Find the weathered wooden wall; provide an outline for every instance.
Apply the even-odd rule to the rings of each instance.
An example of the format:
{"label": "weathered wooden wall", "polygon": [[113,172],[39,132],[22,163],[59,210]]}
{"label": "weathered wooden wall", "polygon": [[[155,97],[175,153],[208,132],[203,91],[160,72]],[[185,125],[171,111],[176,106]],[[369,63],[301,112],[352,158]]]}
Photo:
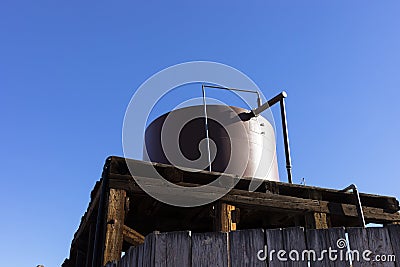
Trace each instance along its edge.
{"label": "weathered wooden wall", "polygon": [[[395,255],[398,261],[376,262],[354,261],[351,266],[381,266],[400,267],[400,225],[391,225],[386,227],[368,228],[336,228],[305,230],[301,227],[281,229],[256,229],[235,231],[227,233],[220,232],[204,233],[191,233],[187,231],[179,232],[160,233],[156,232],[146,236],[144,244],[129,249],[119,262],[109,263],[105,267],[165,266],[230,266],[234,267],[249,266],[309,266],[350,266],[350,261],[340,260],[340,250],[345,254],[347,247],[352,250],[360,250],[360,259],[362,259],[361,252],[368,249],[372,251],[371,258],[375,255]],[[281,249],[287,251],[296,250],[301,253],[305,250],[315,250],[318,257],[323,249],[330,248],[337,250],[334,255],[338,255],[338,260],[334,261],[329,260],[327,253],[322,261],[291,261],[290,258],[287,262],[279,261],[276,253]],[[273,260],[267,259],[263,262],[256,257],[259,250],[265,250],[269,256],[272,249],[276,251],[273,255]],[[347,234],[346,247],[339,249],[337,245],[337,239],[345,239]],[[284,257],[288,258],[288,253]]]}

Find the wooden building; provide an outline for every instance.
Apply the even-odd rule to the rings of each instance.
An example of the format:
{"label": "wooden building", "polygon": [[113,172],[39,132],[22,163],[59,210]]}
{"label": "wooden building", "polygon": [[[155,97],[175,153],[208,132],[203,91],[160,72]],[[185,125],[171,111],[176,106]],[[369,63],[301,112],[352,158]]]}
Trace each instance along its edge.
{"label": "wooden building", "polygon": [[[358,201],[354,194],[344,191],[278,182],[264,181],[255,192],[248,192],[250,179],[246,178],[239,179],[231,175],[203,171],[197,172],[184,171],[173,166],[132,160],[128,160],[130,166],[144,168],[154,168],[166,179],[175,184],[187,186],[199,186],[207,184],[221,176],[236,183],[235,188],[217,201],[204,206],[185,208],[165,204],[151,197],[142,190],[131,175],[128,169],[126,159],[118,157],[110,157],[106,160],[101,180],[97,182],[91,193],[91,200],[71,243],[69,258],[64,261],[62,267],[99,267],[120,259],[123,252],[131,254],[129,247],[143,244],[147,235],[152,236],[155,232],[190,231],[194,233],[204,233],[208,232],[223,233],[247,229],[268,229],[289,227],[300,227],[306,229],[324,229],[340,227],[362,227],[359,210],[357,209]],[[386,225],[400,224],[399,201],[393,197],[375,195],[360,193],[359,195],[365,222]],[[145,177],[151,183],[156,177]]]}

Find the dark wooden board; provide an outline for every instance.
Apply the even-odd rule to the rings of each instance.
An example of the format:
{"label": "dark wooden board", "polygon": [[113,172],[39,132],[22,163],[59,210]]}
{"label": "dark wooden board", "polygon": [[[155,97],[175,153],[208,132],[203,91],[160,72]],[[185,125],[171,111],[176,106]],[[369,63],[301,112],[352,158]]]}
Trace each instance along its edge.
{"label": "dark wooden board", "polygon": [[180,232],[174,232],[166,233],[166,266],[190,266],[191,262],[191,239],[189,231],[184,231]]}
{"label": "dark wooden board", "polygon": [[[146,245],[142,244],[137,247],[137,267],[138,267],[149,266],[145,264],[144,246]],[[146,243],[146,238],[145,241]]]}
{"label": "dark wooden board", "polygon": [[350,244],[350,249],[359,251],[360,258],[359,256],[360,261],[354,259],[353,264],[354,267],[363,266],[374,266],[395,267],[395,264],[393,262],[389,262],[367,261],[363,259],[362,255],[364,251],[369,250],[373,253],[368,257],[372,259],[378,255],[392,255],[393,253],[392,246],[390,240],[389,234],[387,228],[379,227],[372,228],[347,228],[348,235]]}
{"label": "dark wooden board", "polygon": [[[135,171],[135,176],[145,176],[153,171],[148,171],[155,169],[166,179],[172,182],[183,182],[197,184],[207,184],[221,177],[232,180],[236,185],[236,188],[248,191],[252,178],[248,177],[243,177],[239,179],[233,175],[197,170],[193,172],[185,171],[173,166],[164,164],[141,161],[112,156],[106,160],[105,168],[107,168],[109,173],[130,176],[128,165]],[[258,191],[263,192],[272,188],[274,193],[284,195],[308,199],[322,200],[332,202],[337,202],[349,204],[354,204],[354,195],[351,193],[346,193],[338,190],[309,186],[271,181],[263,181]],[[391,212],[395,212],[400,210],[399,201],[394,197],[382,196],[370,194],[360,193],[360,198],[362,203],[367,206],[384,209]]]}
{"label": "dark wooden board", "polygon": [[393,251],[396,259],[395,265],[396,263],[396,267],[400,267],[400,225],[388,225],[387,228],[389,232],[391,242]]}
{"label": "dark wooden board", "polygon": [[[304,233],[304,229],[300,227],[292,227],[294,228],[278,229],[273,229],[265,230],[266,236],[268,262],[270,267],[281,266],[291,266],[289,267],[307,266],[307,261],[303,261],[300,256],[298,259],[292,260],[289,258],[291,250],[295,250],[299,252],[305,250],[306,246]],[[281,254],[281,258],[288,260],[279,260],[278,255],[279,251],[285,251],[285,254]],[[293,253],[293,256],[295,259],[295,255]]]}
{"label": "dark wooden board", "polygon": [[154,265],[151,266],[159,267],[163,267],[167,266],[167,253],[166,238],[166,234],[164,233],[153,233],[152,246],[152,251],[151,257],[155,258],[153,259]]}
{"label": "dark wooden board", "polygon": [[[304,228],[300,227],[293,227],[289,228],[284,228],[282,231],[283,238],[285,250],[291,252],[289,251],[295,250],[302,251],[306,249],[306,245],[304,232]],[[300,261],[298,262],[294,262],[292,266],[306,266],[307,262],[300,259]]]}
{"label": "dark wooden board", "polygon": [[130,250],[131,250],[130,253],[130,261],[132,265],[133,263],[133,266],[139,266],[138,259],[139,261],[139,253],[140,251],[139,246],[134,246],[136,247],[131,247]]}
{"label": "dark wooden board", "polygon": [[132,267],[137,266],[137,251],[138,251],[137,247],[132,247],[134,246],[130,247],[125,256],[126,257],[127,257],[126,263],[127,261],[126,267]]}
{"label": "dark wooden board", "polygon": [[[308,199],[290,196],[276,194],[268,192],[250,192],[236,189],[232,189],[229,193],[222,197],[220,200],[235,206],[248,208],[267,209],[273,208],[287,211],[288,212],[317,212],[336,215],[337,216],[352,218],[358,218],[358,214],[356,206],[352,204],[334,203],[322,200]],[[367,207],[363,206],[364,216],[368,222],[383,223],[388,223],[400,221],[400,213],[388,213],[383,209],[372,207]],[[167,199],[172,197],[179,192],[171,193],[174,188],[165,189],[169,186],[158,179],[141,177],[141,183],[145,183],[154,192]],[[133,178],[128,178],[131,180],[124,180],[120,178],[110,180],[110,186],[113,188],[125,189],[136,194],[145,194],[143,190],[133,181]],[[213,199],[215,193],[211,192],[208,187],[200,194],[194,196],[190,195],[190,191],[187,191],[188,197],[203,199]],[[179,185],[186,186],[188,185],[179,183]]]}
{"label": "dark wooden board", "polygon": [[192,267],[212,266],[217,267],[228,267],[227,235],[228,233],[214,232],[212,233],[196,233],[192,235]]}
{"label": "dark wooden board", "polygon": [[[315,257],[310,262],[311,266],[330,266],[334,267],[349,266],[350,264],[346,258],[347,246],[345,228],[330,228],[328,229],[310,229],[306,230],[307,248],[310,251],[315,251]],[[329,248],[333,249],[330,257],[327,253],[322,254],[323,249],[329,253]]]}
{"label": "dark wooden board", "polygon": [[262,261],[257,258],[257,252],[264,249],[264,233],[263,229],[252,229],[246,230],[233,231],[229,233],[229,241],[230,259],[231,267],[258,266],[266,266],[266,261]]}
{"label": "dark wooden board", "polygon": [[161,234],[157,232],[153,232],[145,237],[145,241],[143,249],[143,257],[142,262],[143,266],[156,266],[154,267],[166,266],[166,249],[165,234]]}
{"label": "dark wooden board", "polygon": [[272,249],[273,250],[275,251],[284,250],[284,243],[282,235],[282,231],[281,227],[276,229],[266,229],[265,232],[265,240],[266,246],[263,250],[268,249],[262,254],[260,254],[260,256],[265,258],[267,263],[269,267],[282,266],[282,262],[280,262],[277,258],[272,255],[272,257],[270,257]]}

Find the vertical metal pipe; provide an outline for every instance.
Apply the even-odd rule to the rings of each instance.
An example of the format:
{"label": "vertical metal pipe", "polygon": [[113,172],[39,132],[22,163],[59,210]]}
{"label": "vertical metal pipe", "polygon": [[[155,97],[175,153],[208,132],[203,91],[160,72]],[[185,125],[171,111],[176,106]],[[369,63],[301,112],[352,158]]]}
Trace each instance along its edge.
{"label": "vertical metal pipe", "polygon": [[292,181],[292,177],[291,168],[292,168],[291,164],[291,160],[289,142],[288,131],[285,106],[284,98],[280,98],[280,105],[281,117],[284,143],[285,151],[286,167],[287,171],[288,181],[289,183],[293,183]]}
{"label": "vertical metal pipe", "polygon": [[209,165],[209,169],[210,173],[212,171],[211,162],[210,144],[209,138],[208,121],[207,113],[206,102],[205,89],[204,85],[202,85],[202,89],[203,103],[204,108],[205,124],[206,137],[207,145],[208,159]]}
{"label": "vertical metal pipe", "polygon": [[263,106],[262,105],[262,101],[259,93],[257,91],[257,107]]}

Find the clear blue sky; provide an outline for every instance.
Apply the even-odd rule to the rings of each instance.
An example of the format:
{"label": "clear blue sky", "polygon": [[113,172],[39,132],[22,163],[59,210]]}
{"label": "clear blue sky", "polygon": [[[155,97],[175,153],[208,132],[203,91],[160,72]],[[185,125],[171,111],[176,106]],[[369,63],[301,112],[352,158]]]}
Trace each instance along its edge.
{"label": "clear blue sky", "polygon": [[[354,182],[364,192],[399,196],[400,104],[400,3],[396,1],[254,1],[201,1],[197,4],[192,1],[65,1],[34,1],[14,0],[0,2],[0,111],[1,121],[0,144],[2,217],[0,221],[0,258],[9,266],[59,266],[68,255],[71,239],[87,206],[91,189],[100,176],[104,161],[108,155],[122,155],[121,134],[124,111],[137,87],[150,76],[168,66],[186,61],[205,60],[221,62],[241,70],[256,82],[266,96],[270,97],[283,90],[288,91],[287,107],[295,183],[305,176],[307,184],[340,189]],[[281,174],[285,174],[281,140],[278,139]]]}

